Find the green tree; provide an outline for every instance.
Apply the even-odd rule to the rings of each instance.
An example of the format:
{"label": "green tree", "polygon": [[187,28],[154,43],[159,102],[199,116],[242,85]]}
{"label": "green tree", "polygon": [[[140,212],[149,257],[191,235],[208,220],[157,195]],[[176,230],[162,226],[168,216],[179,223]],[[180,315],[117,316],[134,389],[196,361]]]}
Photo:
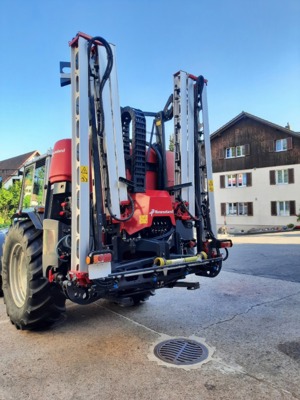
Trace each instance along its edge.
{"label": "green tree", "polygon": [[17,180],[14,184],[7,189],[2,187],[0,190],[0,226],[6,226],[10,224],[12,215],[15,213],[18,208],[19,204],[19,200],[21,188],[21,182]]}
{"label": "green tree", "polygon": [[169,149],[170,151],[174,151],[175,143],[174,138],[174,134],[172,134],[169,139]]}

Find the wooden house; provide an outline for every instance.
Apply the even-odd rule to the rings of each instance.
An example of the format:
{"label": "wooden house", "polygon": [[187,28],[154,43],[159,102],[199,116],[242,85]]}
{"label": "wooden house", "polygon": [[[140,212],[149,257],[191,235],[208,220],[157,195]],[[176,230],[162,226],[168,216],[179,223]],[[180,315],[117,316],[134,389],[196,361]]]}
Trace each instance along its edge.
{"label": "wooden house", "polygon": [[7,188],[13,184],[15,180],[21,179],[19,171],[22,171],[24,164],[34,158],[41,154],[37,151],[32,151],[27,153],[1,161],[0,162],[0,185],[5,188]]}
{"label": "wooden house", "polygon": [[292,131],[289,127],[282,127],[245,112],[242,112],[211,135],[211,142],[214,178],[216,215],[218,229],[225,226],[230,230],[241,231],[259,227],[264,228],[297,224],[297,216],[300,212],[300,133]]}

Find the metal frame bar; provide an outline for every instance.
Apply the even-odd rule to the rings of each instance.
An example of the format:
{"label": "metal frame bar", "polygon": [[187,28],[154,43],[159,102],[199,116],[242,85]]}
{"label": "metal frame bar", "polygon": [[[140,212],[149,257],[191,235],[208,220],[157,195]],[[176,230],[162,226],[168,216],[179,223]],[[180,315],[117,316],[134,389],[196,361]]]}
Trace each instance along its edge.
{"label": "metal frame bar", "polygon": [[72,97],[72,201],[73,205],[72,214],[71,253],[71,270],[81,272],[88,272],[88,267],[85,260],[89,251],[90,231],[90,198],[89,147],[89,109],[88,86],[88,70],[87,41],[82,37],[78,37],[78,39],[71,47],[71,75]]}
{"label": "metal frame bar", "polygon": [[[115,46],[110,45],[113,53],[114,62],[110,76],[107,83],[103,89],[103,106],[105,118],[104,143],[104,146],[106,153],[109,182],[109,188],[106,188],[114,195],[110,197],[111,205],[111,212],[118,218],[120,218],[120,203],[128,200],[127,191],[127,187],[125,183],[119,181],[119,177],[126,178],[124,150],[123,145],[123,138],[120,107],[118,89]],[[107,63],[106,54],[105,50],[102,46],[98,46],[99,62],[102,71],[104,71]]]}
{"label": "metal frame bar", "polygon": [[207,87],[206,89],[207,84],[205,83],[203,88],[202,97],[202,109],[203,127],[205,154],[206,173],[207,179],[207,188],[209,201],[210,213],[211,230],[216,238],[216,216],[215,207],[214,188],[213,177],[212,164],[211,147],[210,134],[208,113],[207,94]]}
{"label": "metal frame bar", "polygon": [[189,205],[189,210],[192,215],[195,215],[194,171],[195,173],[194,164],[194,82],[186,72],[181,71],[174,76],[174,129],[175,135],[174,139],[175,143],[175,185],[179,185],[187,183],[191,183],[191,187],[185,187],[181,189],[181,193],[183,201],[188,201]]}
{"label": "metal frame bar", "polygon": [[[80,34],[70,43],[71,49],[71,74],[72,96],[72,198],[75,205],[72,210],[72,231],[71,270],[81,272],[88,272],[88,266],[86,262],[86,257],[90,249],[90,173],[90,162],[89,87],[88,75],[89,65],[89,57],[87,52],[89,36]],[[105,118],[104,142],[103,149],[106,155],[109,182],[102,180],[104,186],[102,190],[110,190],[114,195],[110,197],[112,213],[120,219],[120,203],[128,200],[126,183],[118,181],[120,176],[126,178],[120,106],[119,100],[116,63],[114,63],[109,79],[103,89],[103,110]],[[96,43],[98,49],[100,72],[104,73],[107,62],[106,52],[101,44]],[[115,60],[115,46],[110,45],[113,53]]]}
{"label": "metal frame bar", "polygon": [[195,133],[194,128],[194,81],[187,76],[186,78],[187,82],[187,116],[188,120],[187,143],[187,153],[188,173],[187,182],[191,182],[193,186],[190,186],[182,191],[187,191],[187,195],[189,203],[189,212],[193,215],[195,215],[195,169],[194,152],[195,142],[194,137]]}

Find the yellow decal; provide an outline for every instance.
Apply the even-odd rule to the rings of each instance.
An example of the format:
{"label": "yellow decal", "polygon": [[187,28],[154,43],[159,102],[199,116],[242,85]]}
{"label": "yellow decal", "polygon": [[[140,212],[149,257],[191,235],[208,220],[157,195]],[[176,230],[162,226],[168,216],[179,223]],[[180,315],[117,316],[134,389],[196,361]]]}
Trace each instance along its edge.
{"label": "yellow decal", "polygon": [[161,124],[161,120],[157,120],[155,124],[157,125],[155,126],[160,126]]}
{"label": "yellow decal", "polygon": [[148,224],[148,215],[140,215],[139,218],[139,224]]}
{"label": "yellow decal", "polygon": [[89,182],[88,181],[88,168],[89,170],[88,166],[80,166],[80,182],[85,183]]}
{"label": "yellow decal", "polygon": [[208,180],[208,188],[209,192],[213,192],[214,191],[214,187],[213,180]]}

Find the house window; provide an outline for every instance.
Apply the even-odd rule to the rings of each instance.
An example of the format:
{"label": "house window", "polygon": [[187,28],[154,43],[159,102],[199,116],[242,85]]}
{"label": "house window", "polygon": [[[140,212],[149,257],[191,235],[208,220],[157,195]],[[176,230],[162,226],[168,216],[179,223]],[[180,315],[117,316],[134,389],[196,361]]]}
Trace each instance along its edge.
{"label": "house window", "polygon": [[282,216],[289,216],[290,214],[290,205],[288,201],[278,201],[277,204],[277,215]]}
{"label": "house window", "polygon": [[238,203],[238,215],[248,215],[248,203]]}
{"label": "house window", "polygon": [[276,173],[276,184],[288,184],[288,170],[286,169],[284,170],[277,170]]}
{"label": "house window", "polygon": [[291,150],[293,147],[293,142],[292,137],[287,137],[287,138],[275,140],[270,140],[269,143],[269,151],[272,152],[279,152]]}
{"label": "house window", "polygon": [[253,203],[251,202],[237,202],[235,203],[221,203],[221,215],[224,216],[253,216]]}
{"label": "house window", "polygon": [[245,156],[245,146],[243,145],[241,146],[237,146],[236,149],[236,157],[241,157]]}
{"label": "house window", "polygon": [[291,216],[296,214],[296,202],[294,201],[272,201],[271,204],[271,215],[274,216]]}
{"label": "house window", "polygon": [[237,174],[237,185],[238,187],[242,187],[247,186],[247,175],[249,174],[245,173],[239,173],[241,174]]}
{"label": "house window", "polygon": [[226,214],[229,215],[237,215],[237,203],[227,203],[227,210]]}
{"label": "house window", "polygon": [[233,174],[235,175],[230,174],[232,175],[226,175],[225,181],[226,185],[227,188],[231,188],[236,187],[236,179],[237,175]]}
{"label": "house window", "polygon": [[232,158],[236,157],[236,148],[234,147],[228,147],[230,148],[226,148],[226,158]]}
{"label": "house window", "polygon": [[295,182],[294,177],[294,169],[292,168],[288,168],[290,169],[274,170],[270,170],[270,185],[291,184]]}
{"label": "house window", "polygon": [[275,150],[276,152],[285,151],[287,150],[287,139],[280,139],[275,141]]}
{"label": "house window", "polygon": [[[220,148],[219,151],[219,158],[222,159],[225,157],[226,159],[242,157],[250,155],[250,145],[248,144],[244,144],[246,145],[241,145],[230,147],[224,148]],[[224,151],[225,149],[225,153]]]}
{"label": "house window", "polygon": [[252,186],[252,174],[249,172],[245,173],[232,174],[224,175],[220,175],[220,188],[232,188],[243,187]]}

